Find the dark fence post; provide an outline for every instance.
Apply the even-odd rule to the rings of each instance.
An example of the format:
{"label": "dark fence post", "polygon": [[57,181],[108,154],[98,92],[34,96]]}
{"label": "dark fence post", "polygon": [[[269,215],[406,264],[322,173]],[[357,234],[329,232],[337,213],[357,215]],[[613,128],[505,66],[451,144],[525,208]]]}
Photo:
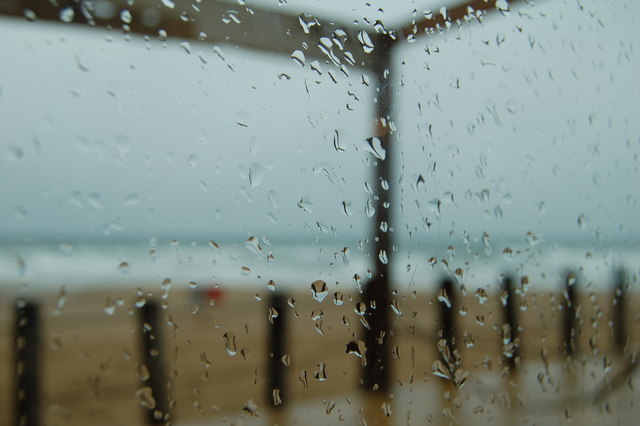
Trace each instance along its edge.
{"label": "dark fence post", "polygon": [[438,293],[440,324],[440,339],[445,340],[448,351],[451,355],[447,356],[440,351],[452,375],[455,368],[452,357],[455,350],[456,343],[455,322],[454,312],[456,307],[456,294],[454,288],[453,281],[446,277],[442,282]]}
{"label": "dark fence post", "polygon": [[16,304],[15,345],[15,359],[14,372],[16,380],[15,395],[15,426],[37,426],[40,422],[39,414],[40,400],[39,380],[40,376],[40,335],[39,308],[37,304],[19,299]]}
{"label": "dark fence post", "polygon": [[147,301],[141,308],[140,312],[142,348],[143,352],[142,357],[143,362],[148,371],[148,377],[143,381],[144,385],[150,389],[150,394],[151,398],[147,398],[143,395],[139,395],[143,404],[149,411],[147,415],[148,424],[162,424],[168,421],[170,418],[167,395],[167,382],[164,367],[160,331],[161,318],[160,317],[160,309],[157,303],[153,301]]}
{"label": "dark fence post", "polygon": [[286,335],[287,331],[286,321],[286,301],[284,296],[280,291],[272,294],[270,300],[269,317],[270,323],[269,352],[268,365],[267,369],[269,374],[267,393],[268,391],[267,400],[271,400],[273,408],[280,408],[286,403],[286,387],[284,374],[285,370],[285,365],[282,359],[286,354],[285,352],[287,343]]}
{"label": "dark fence post", "polygon": [[515,297],[512,278],[509,276],[504,276],[502,280],[502,292],[501,299],[503,307],[504,321],[502,332],[503,358],[512,373],[518,366],[518,359],[520,355],[519,342],[519,335]]}
{"label": "dark fence post", "polygon": [[621,354],[623,353],[627,338],[627,332],[625,318],[626,291],[627,279],[626,272],[621,268],[616,271],[614,280],[613,309],[612,317],[613,327],[613,332],[614,348],[617,353]]}
{"label": "dark fence post", "polygon": [[576,350],[577,321],[576,316],[577,290],[578,284],[577,275],[572,271],[570,271],[565,274],[563,286],[563,308],[564,312],[563,321],[563,349],[566,356],[571,356],[575,354]]}

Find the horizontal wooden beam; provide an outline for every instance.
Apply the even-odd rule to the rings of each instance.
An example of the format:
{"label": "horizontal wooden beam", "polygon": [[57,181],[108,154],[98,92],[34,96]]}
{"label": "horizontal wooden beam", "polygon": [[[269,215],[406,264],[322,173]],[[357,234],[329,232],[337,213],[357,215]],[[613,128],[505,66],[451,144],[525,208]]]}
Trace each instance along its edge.
{"label": "horizontal wooden beam", "polygon": [[194,40],[228,44],[239,47],[289,56],[300,62],[317,60],[347,67],[372,68],[375,62],[376,50],[390,48],[400,41],[431,34],[438,30],[444,30],[454,23],[477,18],[484,12],[498,11],[508,13],[507,1],[489,0],[464,1],[454,6],[446,8],[446,13],[436,12],[395,29],[386,29],[381,25],[361,25],[355,22],[348,23],[306,14],[294,15],[257,7],[230,3],[219,0],[204,0],[200,3],[189,0],[137,0],[130,6],[127,0],[59,0],[55,1],[31,0],[3,0],[0,4],[0,15],[14,16],[36,21],[51,21],[72,24],[81,24],[154,37],[176,39],[185,41]]}
{"label": "horizontal wooden beam", "polygon": [[14,16],[36,21],[52,21],[73,24],[81,24],[161,38],[169,38],[186,41],[195,40],[227,44],[250,49],[296,57],[305,61],[318,60],[346,66],[369,67],[377,39],[387,35],[353,23],[349,24],[305,14],[293,15],[271,10],[234,4],[221,1],[163,0],[137,0],[129,7],[127,0],[100,0],[89,2],[78,0],[58,0],[57,5],[41,0],[3,0],[0,4],[0,15]]}

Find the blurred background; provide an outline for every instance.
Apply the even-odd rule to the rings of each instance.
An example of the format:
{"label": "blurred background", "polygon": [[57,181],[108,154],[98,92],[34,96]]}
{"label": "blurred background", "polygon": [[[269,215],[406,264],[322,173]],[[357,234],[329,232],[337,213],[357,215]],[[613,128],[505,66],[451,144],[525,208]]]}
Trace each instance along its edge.
{"label": "blurred background", "polygon": [[[634,415],[635,340],[629,337],[616,357],[612,356],[615,306],[624,305],[627,336],[637,335],[636,297],[640,259],[638,216],[640,134],[637,42],[639,7],[635,2],[545,1],[536,2],[382,1],[357,2],[112,0],[39,2],[11,0],[0,6],[0,277],[3,369],[3,411],[8,422],[14,405],[15,304],[31,302],[39,306],[42,378],[39,407],[42,424],[88,424],[143,423],[148,409],[148,364],[140,354],[138,313],[157,302],[161,329],[165,396],[174,424],[260,423],[357,424],[371,410],[383,413],[368,423],[489,422],[553,424],[585,418],[624,423]],[[393,387],[372,410],[360,374],[362,361],[348,345],[359,340],[367,317],[359,308],[363,287],[389,255],[391,322],[397,344],[390,343]],[[454,310],[461,354],[448,382],[463,366],[470,376],[465,387],[447,388],[432,361],[442,355],[437,332],[442,329],[440,284],[450,277],[461,297]],[[280,318],[288,318],[288,362],[282,361],[289,388],[288,412],[272,420],[268,339],[276,293],[284,298]],[[502,282],[513,277],[521,320],[522,369],[518,380],[502,374],[503,349]],[[388,50],[392,67],[386,70],[391,102],[387,125],[394,153],[388,158],[375,119],[382,98],[374,59]],[[584,352],[581,357],[561,347],[560,319],[569,309],[577,323],[571,327]],[[393,238],[384,256],[373,247],[380,229]],[[378,163],[391,163],[388,180],[376,176]],[[597,393],[606,387],[621,391],[612,401]],[[390,224],[377,221],[380,208],[393,212]],[[319,280],[326,284],[326,301],[311,285]],[[238,349],[229,350],[229,335],[238,337]],[[377,204],[381,193],[388,193],[389,206]],[[574,378],[554,382],[560,371]],[[549,415],[539,420],[540,407],[548,407]],[[580,294],[569,297],[567,282]]]}

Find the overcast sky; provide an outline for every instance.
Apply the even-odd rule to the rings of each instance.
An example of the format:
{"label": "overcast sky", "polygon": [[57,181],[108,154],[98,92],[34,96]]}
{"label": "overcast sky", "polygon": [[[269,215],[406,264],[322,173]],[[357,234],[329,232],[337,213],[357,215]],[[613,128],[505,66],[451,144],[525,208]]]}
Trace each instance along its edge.
{"label": "overcast sky", "polygon": [[[65,25],[2,19],[0,23],[0,194],[0,233],[5,239],[46,236],[58,239],[201,236],[207,240],[221,234],[261,234],[276,239],[336,235],[363,238],[368,231],[366,182],[372,183],[364,139],[372,135],[373,87],[364,85],[362,71],[351,67],[348,77],[328,63],[300,66],[289,57],[274,57],[229,46],[191,42],[188,50],[177,39],[169,42]],[[418,238],[487,233],[523,236],[528,232],[551,235],[617,238],[638,237],[640,139],[637,41],[640,6],[635,2],[616,2],[615,10],[596,2],[541,1],[503,16],[499,15],[405,45],[395,57],[397,173],[391,186],[396,188],[396,236]],[[411,12],[382,5],[381,20],[411,19]],[[345,12],[327,9],[348,20],[377,5]],[[300,3],[291,1],[280,10],[299,13]],[[320,6],[314,4],[312,12],[321,15]]]}

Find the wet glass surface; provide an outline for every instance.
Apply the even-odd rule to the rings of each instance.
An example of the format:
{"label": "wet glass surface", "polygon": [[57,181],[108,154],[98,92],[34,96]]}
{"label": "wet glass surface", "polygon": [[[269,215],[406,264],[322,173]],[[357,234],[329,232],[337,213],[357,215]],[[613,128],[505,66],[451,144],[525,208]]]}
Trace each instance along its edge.
{"label": "wet glass surface", "polygon": [[11,0],[0,6],[0,278],[0,357],[5,374],[0,375],[0,424],[39,424],[508,424],[632,424],[636,409],[639,246],[638,211],[640,134],[637,74],[638,6],[633,2],[558,1],[369,2],[114,0],[35,2]]}

